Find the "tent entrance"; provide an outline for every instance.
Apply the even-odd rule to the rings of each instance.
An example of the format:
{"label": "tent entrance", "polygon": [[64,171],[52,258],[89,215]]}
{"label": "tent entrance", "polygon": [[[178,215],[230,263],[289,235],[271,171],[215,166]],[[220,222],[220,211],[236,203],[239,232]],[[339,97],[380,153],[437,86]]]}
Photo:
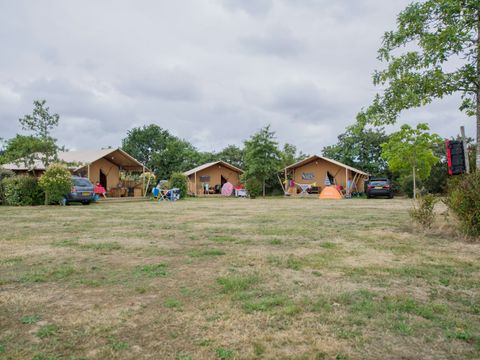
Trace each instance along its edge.
{"label": "tent entrance", "polygon": [[221,176],[221,186],[222,188],[224,184],[227,183],[227,179],[224,178],[222,174]]}
{"label": "tent entrance", "polygon": [[101,169],[99,172],[99,181],[102,186],[106,189],[107,189],[107,177]]}

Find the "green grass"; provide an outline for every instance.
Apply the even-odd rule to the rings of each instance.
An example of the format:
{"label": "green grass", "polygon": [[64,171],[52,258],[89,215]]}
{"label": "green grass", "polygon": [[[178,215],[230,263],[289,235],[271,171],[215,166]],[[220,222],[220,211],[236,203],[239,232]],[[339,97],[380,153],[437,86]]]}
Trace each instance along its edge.
{"label": "green grass", "polygon": [[164,263],[159,263],[155,264],[152,264],[140,266],[137,267],[136,270],[137,273],[148,277],[166,277],[168,274],[167,269],[167,265]]}
{"label": "green grass", "polygon": [[164,302],[164,306],[168,308],[176,309],[177,310],[181,310],[183,305],[183,304],[180,300],[173,298],[166,298]]}
{"label": "green grass", "polygon": [[194,258],[201,257],[208,257],[221,256],[226,254],[226,252],[222,250],[218,249],[210,248],[206,248],[204,249],[196,249],[189,252],[189,256]]}
{"label": "green grass", "polygon": [[57,325],[53,324],[49,324],[41,327],[40,328],[36,333],[36,336],[40,338],[44,338],[51,337],[55,336],[59,331],[60,329]]}
{"label": "green grass", "polygon": [[[182,201],[171,204],[153,202],[61,207],[0,207],[0,320],[0,359],[165,358],[170,359],[355,359],[422,358],[480,359],[480,243],[457,238],[447,219],[439,216],[431,232],[419,232],[412,226],[408,213],[410,201],[398,199],[328,201],[276,198],[248,200],[211,198]],[[439,202],[438,214],[445,210]]]}
{"label": "green grass", "polygon": [[34,324],[41,320],[41,316],[37,314],[32,314],[34,315],[28,315],[24,316],[20,319],[23,325],[24,324]]}
{"label": "green grass", "polygon": [[218,359],[223,360],[233,360],[235,356],[234,355],[234,351],[232,350],[227,349],[223,348],[217,348],[215,351],[218,358]]}

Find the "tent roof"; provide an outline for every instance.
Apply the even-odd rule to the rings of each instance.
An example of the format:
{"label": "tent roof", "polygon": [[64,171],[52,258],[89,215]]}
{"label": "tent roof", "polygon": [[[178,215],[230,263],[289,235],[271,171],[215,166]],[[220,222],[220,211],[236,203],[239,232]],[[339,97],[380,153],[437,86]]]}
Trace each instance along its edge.
{"label": "tent roof", "polygon": [[[112,149],[92,150],[84,150],[76,151],[58,152],[58,160],[68,163],[75,163],[69,168],[76,170],[84,167],[100,159],[104,158],[118,166],[119,166],[127,170],[142,170],[144,165],[127,153],[120,149]],[[32,170],[24,166],[26,165],[20,162],[18,164],[14,163],[4,164],[1,167],[12,170]],[[45,166],[42,161],[36,160],[32,168],[35,170],[45,170]]]}
{"label": "tent roof", "polygon": [[369,174],[358,169],[352,167],[348,165],[342,163],[338,161],[321,156],[317,155],[314,155],[291,165],[287,166],[284,170],[288,170],[297,168],[316,160],[320,159],[334,164],[365,176],[369,176]]}
{"label": "tent roof", "polygon": [[241,173],[245,172],[244,171],[224,161],[220,160],[220,161],[206,163],[202,165],[196,167],[192,169],[185,172],[184,171],[184,175],[189,176],[202,170],[206,169],[215,165],[220,164],[234,171]]}

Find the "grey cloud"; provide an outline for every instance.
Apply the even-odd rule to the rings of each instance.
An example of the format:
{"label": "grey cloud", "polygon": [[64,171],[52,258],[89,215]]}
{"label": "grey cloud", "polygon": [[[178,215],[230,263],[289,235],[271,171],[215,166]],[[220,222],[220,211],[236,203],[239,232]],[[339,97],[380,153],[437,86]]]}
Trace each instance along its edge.
{"label": "grey cloud", "polygon": [[295,119],[306,122],[320,122],[337,117],[340,118],[346,115],[335,99],[330,98],[325,90],[321,90],[317,85],[311,82],[298,82],[296,83],[287,83],[283,84],[273,91],[273,98],[266,104],[266,108],[272,111],[284,113]]}
{"label": "grey cloud", "polygon": [[[0,41],[3,45],[0,60],[0,137],[9,138],[21,130],[17,118],[32,112],[32,100],[45,98],[52,111],[61,114],[60,125],[54,135],[70,149],[119,146],[131,127],[154,123],[189,141],[202,150],[218,150],[230,143],[239,144],[262,126],[270,123],[280,142],[291,142],[306,153],[319,152],[323,146],[335,142],[337,135],[355,120],[355,114],[372,100],[376,90],[371,83],[370,73],[380,66],[375,57],[384,31],[394,28],[396,15],[410,0],[387,1],[381,0],[224,0],[201,2],[195,0],[163,1],[146,0],[139,4],[129,1],[86,2],[81,5],[59,0],[50,0],[47,8],[42,2],[20,0],[3,3],[0,13]],[[457,101],[446,100],[405,114],[401,122],[427,121],[442,137],[457,132],[459,124],[465,124],[470,135],[474,130],[474,122],[457,111]]]}
{"label": "grey cloud", "polygon": [[278,28],[274,29],[270,29],[265,35],[253,35],[240,38],[239,42],[243,49],[250,53],[257,54],[271,55],[281,57],[295,56],[303,52],[306,47],[305,43],[294,37],[289,29],[283,28]]}
{"label": "grey cloud", "polygon": [[180,70],[169,70],[165,71],[156,71],[151,73],[133,77],[122,83],[119,87],[121,91],[130,96],[139,97],[147,97],[170,101],[195,101],[201,99],[201,90],[194,76]]}
{"label": "grey cloud", "polygon": [[265,15],[270,12],[273,6],[273,0],[221,0],[223,5],[227,8],[234,11],[239,10],[243,11],[251,15]]}

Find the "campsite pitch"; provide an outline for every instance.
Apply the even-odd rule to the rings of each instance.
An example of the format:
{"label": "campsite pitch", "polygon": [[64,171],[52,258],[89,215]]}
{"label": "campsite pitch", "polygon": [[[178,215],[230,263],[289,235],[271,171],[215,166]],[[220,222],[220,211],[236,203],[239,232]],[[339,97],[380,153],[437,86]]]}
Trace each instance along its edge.
{"label": "campsite pitch", "polygon": [[11,359],[255,359],[384,359],[388,358],[471,359],[480,357],[480,245],[450,238],[453,234],[440,213],[434,231],[427,235],[412,226],[408,214],[409,200],[366,200],[320,201],[316,199],[221,199],[215,198],[163,203],[96,204],[87,206],[16,208],[0,206],[0,358]]}

